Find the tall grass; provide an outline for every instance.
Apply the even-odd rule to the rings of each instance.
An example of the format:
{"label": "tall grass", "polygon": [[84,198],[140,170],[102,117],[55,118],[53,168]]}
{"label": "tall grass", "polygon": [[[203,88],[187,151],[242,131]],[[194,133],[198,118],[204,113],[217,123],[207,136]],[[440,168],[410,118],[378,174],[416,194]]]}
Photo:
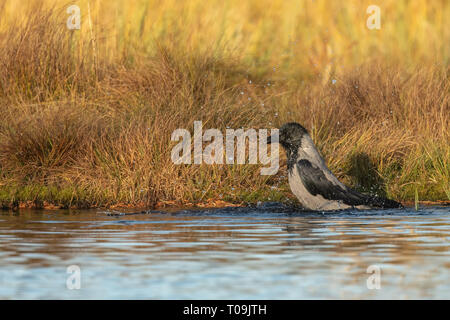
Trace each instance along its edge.
{"label": "tall grass", "polygon": [[147,207],[166,204],[213,203],[218,200],[240,203],[262,200],[294,201],[286,183],[285,160],[278,175],[270,177],[260,176],[258,165],[174,165],[170,159],[172,131],[178,128],[193,129],[193,121],[202,120],[205,128],[275,127],[287,121],[298,121],[307,127],[334,172],[345,182],[363,191],[380,193],[402,200],[420,200],[450,200],[449,91],[449,30],[444,19],[450,12],[447,1],[382,1],[382,29],[370,31],[365,27],[367,2],[363,1],[350,4],[338,1],[123,1],[76,1],[82,12],[82,30],[67,30],[65,8],[74,3],[55,1],[30,1],[24,4],[6,0],[0,1],[0,205],[11,208],[19,205],[77,207],[126,205]]}

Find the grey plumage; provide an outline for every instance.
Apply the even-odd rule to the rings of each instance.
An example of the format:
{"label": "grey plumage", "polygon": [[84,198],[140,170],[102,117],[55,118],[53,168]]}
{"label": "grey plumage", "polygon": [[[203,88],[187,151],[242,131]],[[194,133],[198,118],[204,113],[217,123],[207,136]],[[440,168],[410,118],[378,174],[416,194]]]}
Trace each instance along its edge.
{"label": "grey plumage", "polygon": [[[292,122],[284,125],[280,128],[279,135],[279,142],[286,151],[288,160],[288,171],[289,183],[292,191],[300,201],[304,207],[314,210],[335,210],[353,208],[363,209],[378,208],[402,208],[401,204],[392,200],[372,195],[368,195],[362,194],[346,186],[337,179],[327,167],[324,160],[317,150],[307,131],[304,127],[297,123]],[[271,137],[267,141],[271,143]]]}

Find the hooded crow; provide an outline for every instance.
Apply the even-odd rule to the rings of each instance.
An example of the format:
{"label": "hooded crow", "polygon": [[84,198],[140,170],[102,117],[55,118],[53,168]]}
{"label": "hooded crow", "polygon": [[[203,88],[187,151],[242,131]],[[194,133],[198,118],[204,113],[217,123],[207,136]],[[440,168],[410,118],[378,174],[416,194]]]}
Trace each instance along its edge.
{"label": "hooded crow", "polygon": [[[336,178],[326,165],[324,160],[318,151],[306,129],[298,123],[292,122],[283,125],[279,131],[279,142],[285,150],[287,154],[288,176],[291,190],[305,208],[313,210],[336,210],[354,208],[361,209],[384,208],[403,208],[401,204],[392,200],[372,195],[368,195],[362,194],[346,186]],[[272,138],[268,137],[268,143],[272,143]]]}

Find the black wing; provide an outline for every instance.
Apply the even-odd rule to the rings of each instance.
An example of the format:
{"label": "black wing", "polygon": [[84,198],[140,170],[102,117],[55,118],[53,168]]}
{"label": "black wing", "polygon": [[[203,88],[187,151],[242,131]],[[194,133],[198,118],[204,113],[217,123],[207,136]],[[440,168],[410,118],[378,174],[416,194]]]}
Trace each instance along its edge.
{"label": "black wing", "polygon": [[373,196],[364,195],[353,190],[347,187],[342,187],[331,182],[325,175],[322,170],[314,166],[306,159],[302,159],[297,162],[296,167],[300,177],[306,189],[313,195],[320,195],[326,199],[331,200],[341,201],[346,204],[352,206],[365,205],[386,208],[398,208],[402,205],[392,200],[391,200]]}

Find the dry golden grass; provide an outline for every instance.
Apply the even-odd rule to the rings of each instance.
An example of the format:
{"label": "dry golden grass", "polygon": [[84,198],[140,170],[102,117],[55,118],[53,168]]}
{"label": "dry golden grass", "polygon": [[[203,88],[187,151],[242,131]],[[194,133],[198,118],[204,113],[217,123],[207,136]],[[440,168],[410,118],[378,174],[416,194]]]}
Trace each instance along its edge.
{"label": "dry golden grass", "polygon": [[247,2],[199,1],[89,1],[78,1],[83,13],[81,31],[72,31],[65,28],[67,2],[37,1],[25,5],[3,0],[0,6],[0,205],[10,208],[22,203],[85,207],[114,205],[153,206],[163,203],[178,204],[223,200],[236,203],[263,200],[293,201],[286,183],[285,165],[276,177],[259,176],[259,165],[174,165],[170,158],[171,147],[170,134],[177,128],[193,129],[193,121],[202,120],[205,128],[274,128],[287,121],[298,121],[308,128],[331,168],[344,181],[363,191],[384,193],[399,200],[413,200],[417,191],[420,200],[450,200],[449,93],[449,31],[443,18],[450,8],[445,1],[425,2],[385,1],[382,30],[370,31],[365,28],[365,1],[346,6],[338,1],[251,1]]}

